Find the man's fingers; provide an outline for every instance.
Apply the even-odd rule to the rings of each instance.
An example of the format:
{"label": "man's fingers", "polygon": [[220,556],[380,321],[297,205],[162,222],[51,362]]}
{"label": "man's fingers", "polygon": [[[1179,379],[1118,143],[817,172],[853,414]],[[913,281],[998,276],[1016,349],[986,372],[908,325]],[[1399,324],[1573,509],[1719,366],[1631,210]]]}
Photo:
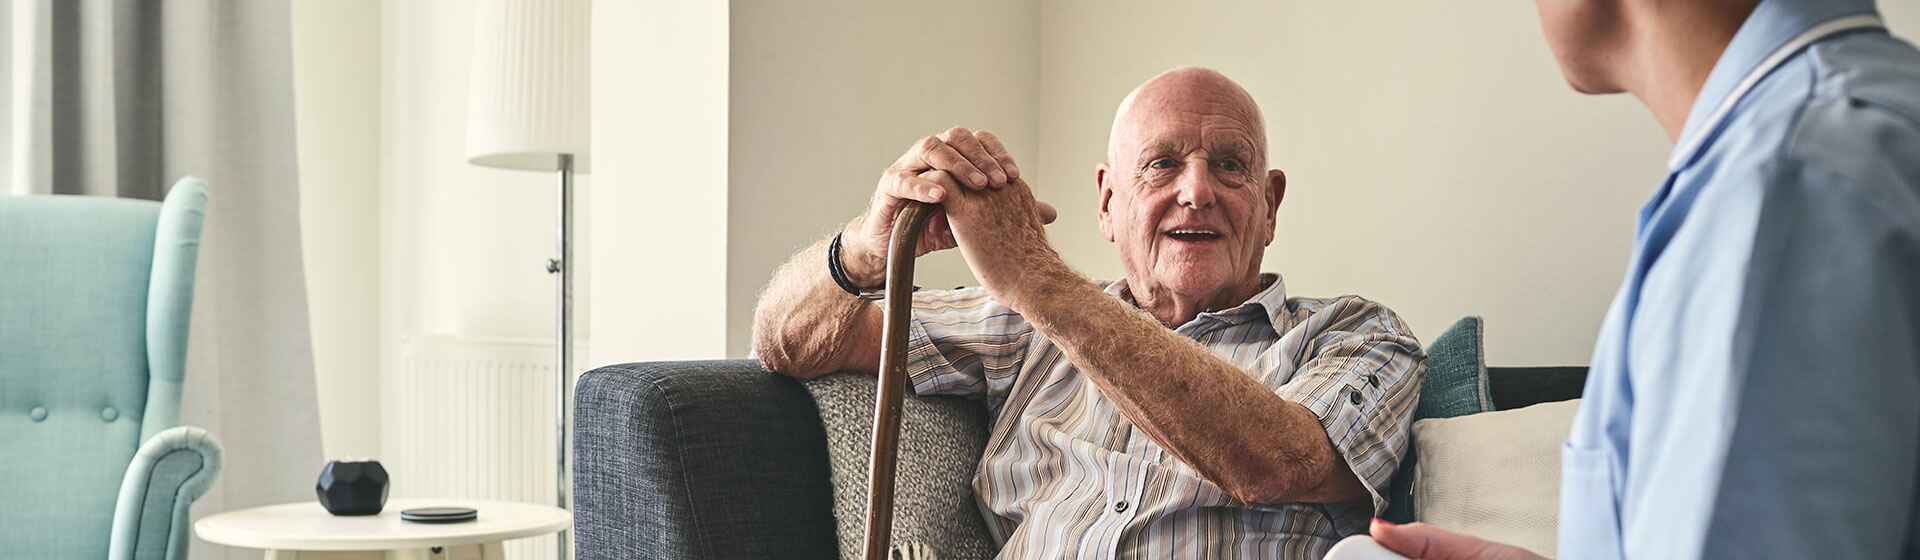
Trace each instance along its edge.
{"label": "man's fingers", "polygon": [[1006,183],[1008,175],[1001,167],[1000,163],[976,137],[974,132],[962,127],[955,127],[941,133],[938,137],[966,158],[975,168],[991,177],[991,184],[1002,185]]}
{"label": "man's fingers", "polygon": [[945,171],[965,179],[968,184],[976,188],[983,188],[990,182],[990,177],[973,164],[970,160],[951,145],[938,137],[927,137],[921,141],[909,155],[916,156],[903,162],[903,170],[916,173],[931,170]]}
{"label": "man's fingers", "polygon": [[1009,178],[1019,178],[1020,174],[1018,166],[1001,141],[992,133],[983,130],[974,132],[974,136],[994,159],[998,162]]}
{"label": "man's fingers", "polygon": [[932,172],[924,175],[898,170],[888,172],[883,190],[886,195],[898,199],[913,200],[932,204],[936,204],[944,200],[947,194],[946,189],[937,179],[929,178]]}
{"label": "man's fingers", "polygon": [[952,192],[946,192],[964,188],[957,178],[955,173],[937,169],[922,173],[917,176],[919,180],[930,183],[941,189],[945,195],[952,195],[956,193]]}

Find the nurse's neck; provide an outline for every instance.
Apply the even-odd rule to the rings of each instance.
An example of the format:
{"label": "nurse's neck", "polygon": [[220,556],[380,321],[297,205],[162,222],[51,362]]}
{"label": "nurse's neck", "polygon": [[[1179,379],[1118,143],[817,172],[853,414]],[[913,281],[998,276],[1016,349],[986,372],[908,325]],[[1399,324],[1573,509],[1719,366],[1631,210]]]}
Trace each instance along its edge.
{"label": "nurse's neck", "polygon": [[1723,52],[1760,0],[1704,0],[1700,1],[1681,1],[1627,2],[1628,34],[1617,59],[1616,76],[1620,88],[1632,94],[1650,109],[1672,142],[1677,143],[1700,92]]}

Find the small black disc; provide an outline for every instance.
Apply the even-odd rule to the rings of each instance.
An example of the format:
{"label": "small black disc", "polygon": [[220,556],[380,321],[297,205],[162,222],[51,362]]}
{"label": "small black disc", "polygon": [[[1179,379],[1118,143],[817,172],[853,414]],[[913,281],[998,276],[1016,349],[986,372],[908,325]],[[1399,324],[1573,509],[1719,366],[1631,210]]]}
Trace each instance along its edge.
{"label": "small black disc", "polygon": [[477,518],[477,512],[474,508],[458,507],[427,507],[404,510],[400,513],[402,520],[406,521],[424,523],[453,523],[473,520]]}

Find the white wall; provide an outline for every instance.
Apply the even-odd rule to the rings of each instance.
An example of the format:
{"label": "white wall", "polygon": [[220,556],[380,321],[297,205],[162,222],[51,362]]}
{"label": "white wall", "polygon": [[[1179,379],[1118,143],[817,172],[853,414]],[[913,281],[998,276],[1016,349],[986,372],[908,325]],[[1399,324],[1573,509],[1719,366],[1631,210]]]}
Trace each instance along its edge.
{"label": "white wall", "polygon": [[597,216],[589,237],[602,240],[587,259],[596,264],[587,282],[601,288],[590,317],[596,339],[588,366],[632,361],[719,358],[725,353],[727,300],[728,188],[728,5],[724,2],[668,2],[660,0],[596,0],[592,42],[594,175],[606,189],[592,209]]}
{"label": "white wall", "polygon": [[[753,304],[773,271],[795,251],[830,235],[863,210],[882,171],[914,141],[956,125],[995,131],[1003,138],[1025,174],[1038,170],[1036,100],[1040,90],[1039,4],[1030,0],[997,0],[968,3],[963,10],[951,4],[864,0],[844,2],[792,2],[780,0],[734,0],[732,6],[729,165],[726,356],[743,358],[749,350]],[[919,285],[944,288],[976,283],[955,251],[925,257],[915,277]]]}
{"label": "white wall", "polygon": [[295,119],[301,201],[302,245],[324,453],[331,458],[379,454],[379,359],[378,316],[380,68],[380,0],[296,0],[291,4]]}
{"label": "white wall", "polygon": [[[382,210],[391,220],[382,231],[382,250],[392,258],[382,270],[383,283],[397,290],[382,304],[395,314],[400,336],[423,333],[526,339],[553,338],[554,280],[544,269],[545,260],[554,255],[557,182],[553,174],[479,167],[466,162],[466,112],[474,3],[466,0],[388,0],[385,5],[382,143]],[[577,176],[576,208],[591,208],[592,175]],[[586,281],[576,286],[576,305],[583,310],[591,304]],[[586,212],[576,212],[576,228],[584,232],[591,228]],[[575,267],[586,277],[592,264],[584,260]],[[579,338],[588,336],[583,320]],[[592,248],[575,247],[583,255]]]}

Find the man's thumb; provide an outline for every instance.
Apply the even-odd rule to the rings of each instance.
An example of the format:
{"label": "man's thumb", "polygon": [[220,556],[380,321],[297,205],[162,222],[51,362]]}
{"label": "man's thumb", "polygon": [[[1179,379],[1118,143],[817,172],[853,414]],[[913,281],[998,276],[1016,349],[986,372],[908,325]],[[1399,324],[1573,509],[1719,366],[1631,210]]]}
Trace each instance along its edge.
{"label": "man's thumb", "polygon": [[1049,224],[1055,221],[1058,216],[1058,211],[1051,204],[1035,200],[1036,211],[1044,224]]}

